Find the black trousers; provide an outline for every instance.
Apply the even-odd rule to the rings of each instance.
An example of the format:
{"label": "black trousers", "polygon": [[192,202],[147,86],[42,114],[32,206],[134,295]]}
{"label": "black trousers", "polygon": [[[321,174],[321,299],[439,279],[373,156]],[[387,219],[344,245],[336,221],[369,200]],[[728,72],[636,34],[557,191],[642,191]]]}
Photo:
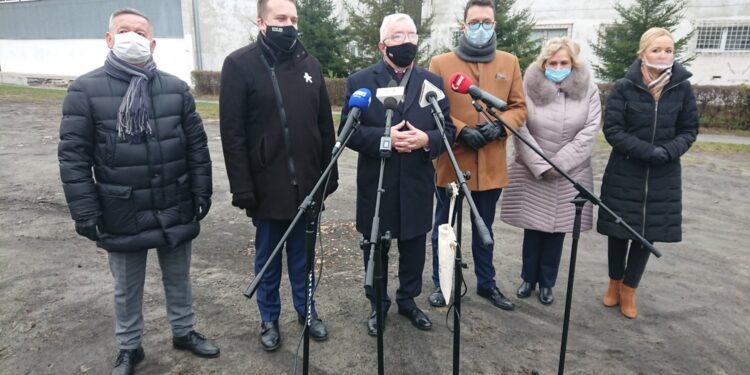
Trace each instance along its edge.
{"label": "black trousers", "polygon": [[[426,254],[426,233],[411,239],[405,240],[397,240],[399,255],[399,267],[398,272],[399,286],[396,292],[396,302],[400,310],[404,310],[408,311],[418,307],[413,299],[421,293],[422,285],[422,275],[424,267]],[[391,304],[391,300],[387,293],[388,267],[388,252],[382,251],[381,258],[383,272],[382,295],[382,308],[384,312],[387,312]],[[365,293],[371,304],[373,311],[376,307],[375,288],[365,287]],[[365,271],[366,271],[370,255],[370,248],[363,250]]]}
{"label": "black trousers", "polygon": [[549,233],[535,230],[525,229],[523,243],[523,265],[521,277],[525,281],[534,285],[539,282],[540,287],[546,287],[550,288],[554,287],[558,273],[565,233]]}
{"label": "black trousers", "polygon": [[609,277],[615,280],[623,280],[624,284],[632,288],[637,288],[643,274],[651,252],[643,248],[641,244],[636,241],[608,237],[608,255]]}

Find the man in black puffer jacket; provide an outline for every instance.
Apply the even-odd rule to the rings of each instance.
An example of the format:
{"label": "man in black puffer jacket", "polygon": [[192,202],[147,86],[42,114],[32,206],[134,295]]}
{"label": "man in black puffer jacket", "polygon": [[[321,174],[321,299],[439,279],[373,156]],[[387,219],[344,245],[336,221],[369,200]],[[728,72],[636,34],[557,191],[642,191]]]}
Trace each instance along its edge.
{"label": "man in black puffer jacket", "polygon": [[199,221],[207,214],[211,200],[211,162],[204,129],[188,86],[176,77],[157,70],[151,55],[155,45],[149,20],[135,9],[121,9],[112,14],[106,40],[111,50],[103,67],[81,76],[70,84],[63,108],[58,155],[64,191],[77,232],[108,251],[110,268],[114,278],[116,328],[115,333],[120,348],[112,374],[132,374],[135,366],[144,356],[141,344],[143,328],[142,308],[147,250],[156,247],[163,276],[168,318],[172,326],[174,348],[192,351],[199,356],[216,357],[220,350],[194,329],[190,277],[191,240],[199,234]]}

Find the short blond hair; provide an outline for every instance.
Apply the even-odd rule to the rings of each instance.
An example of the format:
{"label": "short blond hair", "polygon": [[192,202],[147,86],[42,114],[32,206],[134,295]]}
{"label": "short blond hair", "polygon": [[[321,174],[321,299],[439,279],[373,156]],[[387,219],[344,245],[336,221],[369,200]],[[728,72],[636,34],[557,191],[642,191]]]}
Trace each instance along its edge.
{"label": "short blond hair", "polygon": [[556,37],[551,39],[546,43],[544,45],[540,52],[540,53],[535,62],[542,71],[546,62],[549,59],[562,49],[565,49],[568,53],[573,67],[578,68],[582,65],[582,63],[579,58],[580,49],[580,44],[568,37]]}
{"label": "short blond hair", "polygon": [[668,36],[674,43],[674,38],[671,33],[671,32],[666,29],[658,27],[654,27],[647,30],[641,37],[639,45],[639,49],[637,53],[639,56],[658,38],[664,36]]}

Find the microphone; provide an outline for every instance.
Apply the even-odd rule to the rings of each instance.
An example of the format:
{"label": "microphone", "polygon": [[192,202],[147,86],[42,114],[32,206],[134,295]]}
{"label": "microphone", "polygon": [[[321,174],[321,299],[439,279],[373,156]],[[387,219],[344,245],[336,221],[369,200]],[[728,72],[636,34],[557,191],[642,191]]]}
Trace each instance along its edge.
{"label": "microphone", "polygon": [[474,100],[480,100],[488,106],[495,108],[501,111],[507,110],[507,103],[500,99],[474,85],[473,81],[465,74],[461,72],[452,74],[450,81],[450,85],[452,90],[459,93],[464,94],[468,93]]}
{"label": "microphone", "polygon": [[391,143],[390,130],[392,123],[393,114],[404,94],[404,87],[397,87],[395,80],[391,79],[387,88],[379,88],[376,92],[376,97],[383,102],[385,110],[386,121],[385,122],[384,134],[381,138],[380,143],[379,150],[381,157],[390,157],[391,151]]}
{"label": "microphone", "polygon": [[354,126],[354,124],[359,122],[359,117],[366,112],[371,102],[371,91],[366,88],[360,88],[353,93],[350,98],[348,104],[350,111],[347,117],[346,121],[332,150],[332,154],[335,155],[342,146],[344,141],[348,138],[349,134]]}
{"label": "microphone", "polygon": [[402,101],[405,91],[404,87],[398,85],[395,80],[391,79],[386,88],[378,88],[376,91],[376,98],[384,104],[387,98],[393,98],[397,103]]}
{"label": "microphone", "polygon": [[438,115],[438,116],[444,125],[445,120],[442,111],[439,106],[437,102],[446,98],[445,93],[433,84],[427,80],[424,80],[423,83],[419,103],[420,107],[423,108],[430,106],[432,107],[432,112]]}

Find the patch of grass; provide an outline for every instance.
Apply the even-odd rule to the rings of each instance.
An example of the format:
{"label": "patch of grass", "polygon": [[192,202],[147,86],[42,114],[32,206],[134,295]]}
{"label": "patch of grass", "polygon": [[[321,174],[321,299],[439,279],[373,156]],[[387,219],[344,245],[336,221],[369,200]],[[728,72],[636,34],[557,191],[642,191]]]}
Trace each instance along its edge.
{"label": "patch of grass", "polygon": [[219,107],[218,103],[211,102],[197,101],[196,104],[196,110],[203,120],[219,120]]}
{"label": "patch of grass", "polygon": [[[692,144],[690,151],[720,152],[733,153],[739,152],[742,153],[750,153],[750,145],[744,144],[737,144],[714,142],[704,142],[706,141],[699,142],[697,141]],[[607,151],[611,150],[611,146],[607,142],[601,131],[598,135],[598,149]],[[733,134],[731,133],[722,133],[725,134]]]}
{"label": "patch of grass", "polygon": [[750,153],[750,145],[744,144],[732,144],[728,143],[708,142],[694,142],[691,148],[691,151],[702,151],[715,152],[738,153],[736,152],[745,153]]}
{"label": "patch of grass", "polygon": [[4,84],[0,84],[0,101],[37,101],[62,100],[66,94],[66,90],[57,88],[41,88]]}

